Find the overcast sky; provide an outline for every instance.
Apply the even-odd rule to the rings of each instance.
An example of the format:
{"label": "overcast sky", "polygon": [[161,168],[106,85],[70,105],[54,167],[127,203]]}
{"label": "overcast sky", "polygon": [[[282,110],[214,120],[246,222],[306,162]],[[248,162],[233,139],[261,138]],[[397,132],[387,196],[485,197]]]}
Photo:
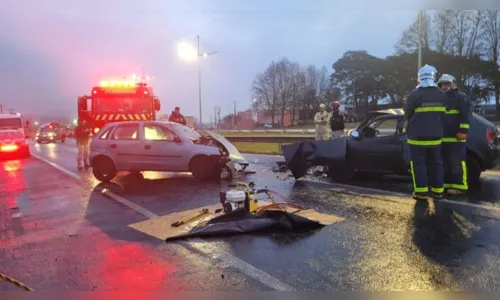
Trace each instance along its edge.
{"label": "overcast sky", "polygon": [[195,0],[120,1],[110,0],[67,1],[63,0],[20,0],[0,4],[0,86],[2,93],[0,104],[5,105],[4,109],[13,108],[28,114],[61,115],[76,116],[76,96],[90,93],[90,88],[103,79],[140,74],[143,66],[146,75],[152,77],[151,83],[162,103],[162,112],[168,113],[178,104],[184,114],[198,116],[198,80],[196,63],[181,60],[175,52],[179,40],[188,39],[196,43],[196,35],[200,34],[202,51],[217,53],[202,62],[202,96],[204,121],[209,121],[215,106],[220,106],[224,115],[232,111],[232,101],[237,101],[237,110],[248,108],[251,98],[250,89],[252,80],[257,73],[263,71],[270,62],[285,57],[303,64],[326,65],[331,71],[331,66],[345,51],[364,49],[377,56],[384,57],[393,53],[393,47],[401,32],[416,18],[418,7],[410,7],[412,0],[405,7],[395,6],[400,2],[393,0],[393,9],[387,9],[374,1],[348,1],[320,0],[303,1],[295,0]]}

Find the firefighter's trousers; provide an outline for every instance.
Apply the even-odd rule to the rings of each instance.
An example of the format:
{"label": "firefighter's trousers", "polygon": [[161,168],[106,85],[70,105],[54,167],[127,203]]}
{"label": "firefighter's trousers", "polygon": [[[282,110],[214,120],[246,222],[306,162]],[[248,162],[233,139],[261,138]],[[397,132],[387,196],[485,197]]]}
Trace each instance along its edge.
{"label": "firefighter's trousers", "polygon": [[443,162],[441,154],[441,146],[423,146],[409,145],[410,157],[411,161],[410,164],[410,168],[413,180],[413,186],[415,194],[423,196],[429,196],[429,184],[430,186],[432,195],[438,196],[442,196],[444,189],[444,178]]}
{"label": "firefighter's trousers", "polygon": [[78,166],[81,166],[82,165],[82,161],[85,166],[89,166],[89,141],[77,141],[77,147],[78,151],[77,156],[77,162]]}
{"label": "firefighter's trousers", "polygon": [[454,141],[456,142],[443,142],[442,147],[442,154],[444,162],[444,187],[448,189],[454,189],[464,191],[468,190],[467,174],[466,153],[466,143],[464,142]]}

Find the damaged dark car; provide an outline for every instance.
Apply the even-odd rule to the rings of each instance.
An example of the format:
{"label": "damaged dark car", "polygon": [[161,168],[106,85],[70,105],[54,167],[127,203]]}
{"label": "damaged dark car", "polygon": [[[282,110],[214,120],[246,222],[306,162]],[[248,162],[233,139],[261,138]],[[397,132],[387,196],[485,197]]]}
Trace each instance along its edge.
{"label": "damaged dark car", "polygon": [[[282,146],[286,164],[296,179],[300,178],[306,175],[309,168],[313,166],[328,166],[328,174],[331,179],[340,182],[350,182],[357,173],[366,173],[388,175],[410,175],[409,168],[409,149],[407,144],[406,122],[403,109],[389,109],[370,113],[356,129],[349,132],[347,136],[326,141],[312,141],[296,143]],[[497,139],[498,131],[494,124],[475,113],[469,115],[470,127],[467,143],[467,162],[469,184],[478,183],[482,172],[496,167],[500,161],[500,146]]]}

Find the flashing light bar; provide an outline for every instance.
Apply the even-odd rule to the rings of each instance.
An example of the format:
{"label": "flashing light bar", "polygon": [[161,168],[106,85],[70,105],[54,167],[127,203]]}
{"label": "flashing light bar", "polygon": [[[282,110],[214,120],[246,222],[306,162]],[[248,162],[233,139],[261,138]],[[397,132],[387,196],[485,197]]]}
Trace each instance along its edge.
{"label": "flashing light bar", "polygon": [[125,88],[136,87],[137,85],[137,83],[136,82],[128,81],[101,81],[100,83],[100,87],[110,87]]}

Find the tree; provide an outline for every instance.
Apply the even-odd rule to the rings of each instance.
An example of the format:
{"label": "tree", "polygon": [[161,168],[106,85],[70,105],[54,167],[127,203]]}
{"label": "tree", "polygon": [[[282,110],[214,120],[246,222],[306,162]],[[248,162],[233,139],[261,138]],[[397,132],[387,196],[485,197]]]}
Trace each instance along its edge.
{"label": "tree", "polygon": [[500,117],[500,73],[498,65],[500,64],[500,13],[499,9],[494,11],[489,11],[485,12],[485,19],[483,25],[483,40],[484,52],[485,56],[489,61],[497,66],[492,74],[492,83],[495,97],[496,113],[497,117]]}
{"label": "tree", "polygon": [[273,61],[264,72],[257,75],[253,82],[252,89],[253,98],[257,100],[253,104],[253,109],[263,111],[272,117],[272,122],[274,125],[274,118],[276,114],[278,107],[278,97],[277,74],[277,64]]}
{"label": "tree", "polygon": [[[419,20],[417,16],[414,22],[402,33],[400,38],[395,46],[395,50],[396,54],[408,53],[412,53],[418,51],[419,37]],[[428,13],[423,12],[423,24],[422,28],[423,46],[421,46],[425,49],[431,49],[432,45],[432,37],[431,24],[432,20]]]}

